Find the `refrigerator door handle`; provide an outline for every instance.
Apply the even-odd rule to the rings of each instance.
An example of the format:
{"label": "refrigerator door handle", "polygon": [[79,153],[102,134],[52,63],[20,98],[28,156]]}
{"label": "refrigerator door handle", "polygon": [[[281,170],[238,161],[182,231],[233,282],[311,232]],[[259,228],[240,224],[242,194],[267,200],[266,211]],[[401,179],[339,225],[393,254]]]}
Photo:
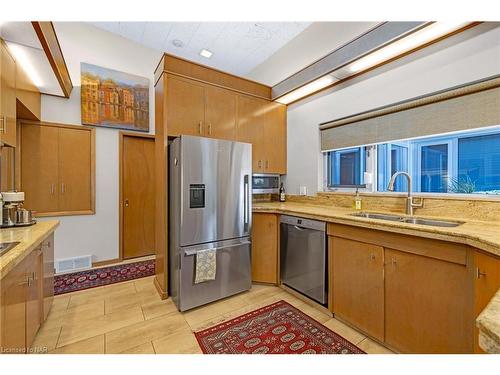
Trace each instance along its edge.
{"label": "refrigerator door handle", "polygon": [[245,175],[244,178],[244,230],[248,232],[249,220],[249,204],[250,198],[249,193],[250,195],[249,182],[249,175]]}
{"label": "refrigerator door handle", "polygon": [[249,241],[243,241],[245,242],[233,243],[227,245],[211,248],[201,249],[185,250],[184,253],[185,256],[190,256],[195,255],[200,251],[209,250],[213,249],[216,250],[220,250],[233,247],[237,247],[245,245],[249,245],[252,243]]}

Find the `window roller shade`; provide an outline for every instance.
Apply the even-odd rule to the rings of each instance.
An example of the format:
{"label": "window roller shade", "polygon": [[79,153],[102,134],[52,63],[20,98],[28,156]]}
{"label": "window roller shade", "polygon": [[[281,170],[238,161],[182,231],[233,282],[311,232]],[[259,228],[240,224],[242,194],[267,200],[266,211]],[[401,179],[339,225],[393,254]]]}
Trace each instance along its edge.
{"label": "window roller shade", "polygon": [[321,150],[326,151],[343,148],[418,137],[471,129],[489,126],[500,125],[500,75],[486,80],[435,93],[348,117],[321,124]]}

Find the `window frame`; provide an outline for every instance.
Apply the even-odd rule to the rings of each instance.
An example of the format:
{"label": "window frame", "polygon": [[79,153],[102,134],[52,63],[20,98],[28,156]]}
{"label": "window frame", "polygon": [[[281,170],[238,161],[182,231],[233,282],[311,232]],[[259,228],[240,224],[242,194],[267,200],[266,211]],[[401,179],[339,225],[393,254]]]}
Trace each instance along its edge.
{"label": "window frame", "polygon": [[[366,162],[366,174],[371,174],[371,182],[365,182],[366,187],[357,189],[361,192],[385,195],[400,196],[406,194],[406,192],[400,192],[378,191],[378,146],[381,144],[393,144],[408,147],[408,158],[412,160],[408,163],[408,173],[413,177],[415,173],[421,169],[421,148],[426,146],[444,144],[448,144],[448,175],[452,178],[459,178],[458,166],[459,162],[459,140],[463,138],[472,138],[495,134],[500,134],[500,125],[493,125],[493,126],[477,129],[409,139],[400,139],[393,141],[389,141],[378,144],[363,145],[334,150],[323,151],[323,192],[336,192],[343,193],[356,191],[356,187],[335,187],[329,184],[329,153],[335,151],[350,150],[364,147],[367,153]],[[500,195],[483,193],[481,194],[473,193],[469,194],[463,193],[441,192],[423,192],[419,191],[421,186],[421,178],[413,178],[412,183],[412,191],[415,196],[437,196],[446,198],[471,197],[475,199],[483,199],[487,200],[496,199],[500,199]],[[409,145],[399,144],[404,142],[410,142]],[[390,156],[386,159],[390,161]]]}

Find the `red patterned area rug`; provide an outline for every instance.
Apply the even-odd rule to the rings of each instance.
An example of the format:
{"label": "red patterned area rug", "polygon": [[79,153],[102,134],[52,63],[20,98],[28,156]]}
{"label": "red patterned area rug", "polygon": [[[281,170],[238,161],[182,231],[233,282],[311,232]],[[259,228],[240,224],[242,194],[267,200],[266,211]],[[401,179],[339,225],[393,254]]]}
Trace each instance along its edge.
{"label": "red patterned area rug", "polygon": [[365,354],[362,350],[356,346],[291,305],[284,301],[280,301],[273,304],[248,313],[210,328],[194,333],[204,354]]}
{"label": "red patterned area rug", "polygon": [[94,269],[78,272],[60,275],[56,275],[54,281],[54,294],[56,295],[116,283],[154,275],[155,273],[155,260],[149,260]]}

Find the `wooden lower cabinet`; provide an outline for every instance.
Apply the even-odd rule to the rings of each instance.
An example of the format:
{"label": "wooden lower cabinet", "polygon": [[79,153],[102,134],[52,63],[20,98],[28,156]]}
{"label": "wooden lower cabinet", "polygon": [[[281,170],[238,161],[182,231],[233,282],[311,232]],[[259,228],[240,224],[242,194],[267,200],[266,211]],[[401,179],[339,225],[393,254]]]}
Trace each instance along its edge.
{"label": "wooden lower cabinet", "polygon": [[[474,271],[473,275],[474,279],[474,320],[480,314],[500,288],[500,259],[499,259],[476,250],[474,252]],[[479,346],[478,340],[479,336],[478,328],[474,325],[474,352],[477,353],[485,353]]]}
{"label": "wooden lower cabinet", "polygon": [[0,281],[1,285],[0,289],[1,293],[0,299],[1,309],[0,318],[1,316],[0,329],[0,348],[2,354],[11,354],[24,353],[26,349],[26,297],[28,285],[27,279],[29,258],[26,258],[2,279]]}
{"label": "wooden lower cabinet", "polygon": [[43,279],[42,256],[41,246],[28,256],[28,267],[27,272],[29,280],[27,285],[26,302],[26,343],[28,349],[35,338],[35,336],[39,329],[43,320]]}
{"label": "wooden lower cabinet", "polygon": [[43,290],[42,294],[43,298],[43,320],[47,319],[49,313],[53,302],[54,296],[54,275],[55,271],[54,264],[54,234],[51,234],[47,239],[43,241],[41,248],[42,252],[43,273]]}
{"label": "wooden lower cabinet", "polygon": [[[0,353],[29,353],[34,339],[41,325],[46,318],[51,306],[53,298],[53,261],[54,257],[53,236],[51,234],[41,245],[36,248],[24,259],[0,280]],[[33,348],[36,352],[40,348]]]}
{"label": "wooden lower cabinet", "polygon": [[468,310],[470,303],[470,297],[467,266],[463,265],[390,249],[385,249],[386,266],[385,271],[385,342],[390,346],[404,353],[471,353],[470,314]]}
{"label": "wooden lower cabinet", "polygon": [[492,256],[462,244],[356,227],[340,224],[328,224],[330,264],[329,284],[332,296],[329,306],[334,315],[395,350],[404,353],[464,353],[481,352],[477,343],[478,334],[474,321],[500,287],[500,257]]}
{"label": "wooden lower cabinet", "polygon": [[279,216],[275,214],[259,213],[254,213],[252,227],[252,281],[266,283],[278,284],[279,280],[278,267],[279,251],[278,253],[279,243]]}
{"label": "wooden lower cabinet", "polygon": [[384,341],[384,252],[383,247],[336,237],[329,237],[329,246],[332,250],[333,262],[332,276],[333,280],[333,308],[336,315],[379,340]]}

